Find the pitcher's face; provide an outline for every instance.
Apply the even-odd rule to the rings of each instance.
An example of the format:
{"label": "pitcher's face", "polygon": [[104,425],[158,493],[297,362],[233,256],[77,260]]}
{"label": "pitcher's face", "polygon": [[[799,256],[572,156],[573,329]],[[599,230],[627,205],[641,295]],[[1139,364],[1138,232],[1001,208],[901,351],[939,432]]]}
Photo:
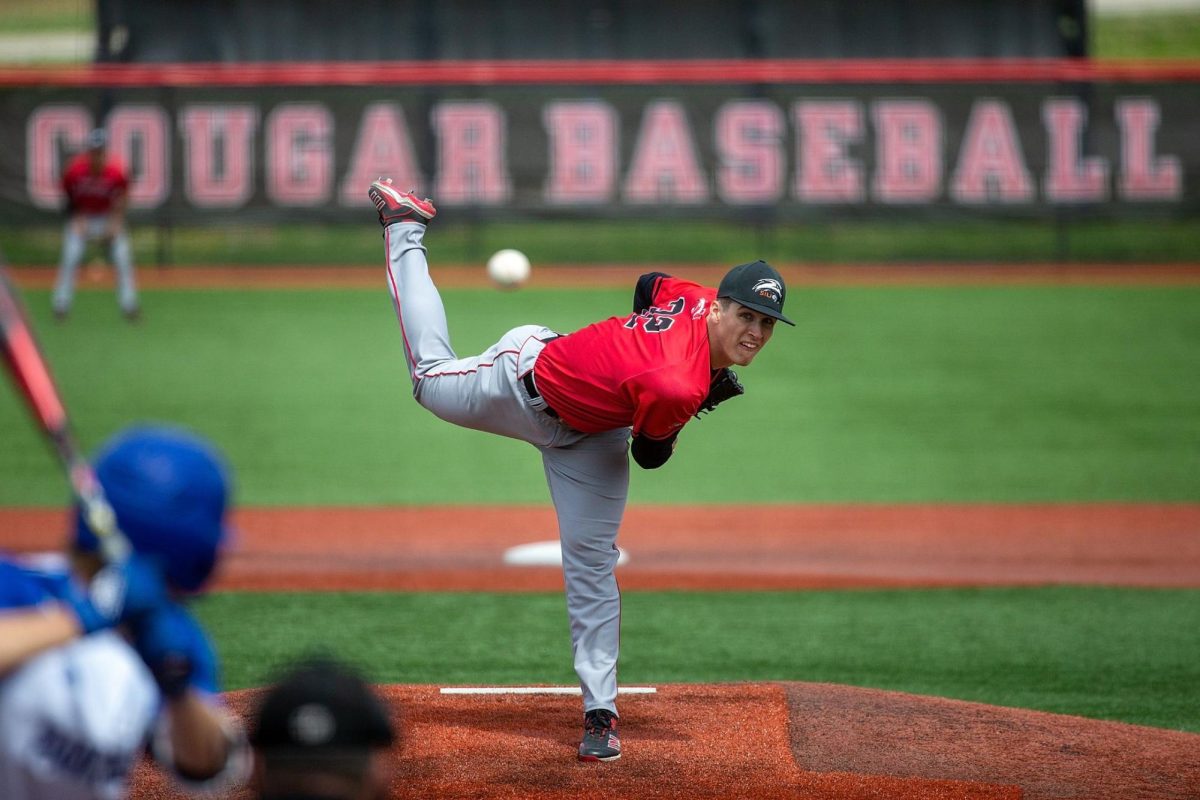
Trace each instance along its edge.
{"label": "pitcher's face", "polygon": [[711,366],[715,369],[736,365],[747,366],[770,339],[774,330],[776,319],[751,309],[734,301],[715,300],[712,306],[708,321]]}

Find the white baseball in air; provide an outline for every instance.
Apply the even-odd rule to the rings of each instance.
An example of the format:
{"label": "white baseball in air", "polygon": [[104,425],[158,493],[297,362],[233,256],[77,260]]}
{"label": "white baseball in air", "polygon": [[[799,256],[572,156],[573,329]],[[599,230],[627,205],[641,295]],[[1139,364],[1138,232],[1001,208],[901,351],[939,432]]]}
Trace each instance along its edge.
{"label": "white baseball in air", "polygon": [[501,249],[492,255],[487,261],[487,271],[490,278],[498,285],[503,288],[515,288],[528,280],[531,272],[531,266],[528,258],[521,251],[514,249]]}

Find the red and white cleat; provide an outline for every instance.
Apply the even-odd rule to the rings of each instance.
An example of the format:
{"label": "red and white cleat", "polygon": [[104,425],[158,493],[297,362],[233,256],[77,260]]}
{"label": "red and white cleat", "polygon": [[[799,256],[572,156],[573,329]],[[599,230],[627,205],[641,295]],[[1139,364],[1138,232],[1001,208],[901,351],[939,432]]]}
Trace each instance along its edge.
{"label": "red and white cleat", "polygon": [[367,194],[378,211],[380,223],[384,227],[399,222],[415,222],[427,225],[438,212],[429,198],[421,199],[412,193],[399,190],[394,186],[391,179],[381,178],[371,184]]}

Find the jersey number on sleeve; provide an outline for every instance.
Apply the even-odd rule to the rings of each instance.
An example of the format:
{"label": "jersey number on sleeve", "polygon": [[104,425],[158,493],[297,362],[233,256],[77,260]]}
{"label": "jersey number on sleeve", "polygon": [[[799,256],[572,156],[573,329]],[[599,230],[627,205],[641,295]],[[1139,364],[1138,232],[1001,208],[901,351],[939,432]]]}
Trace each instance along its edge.
{"label": "jersey number on sleeve", "polygon": [[660,333],[667,330],[674,324],[676,316],[683,312],[685,305],[684,297],[679,297],[666,308],[652,307],[640,313],[634,315],[625,323],[624,327],[634,331],[640,324],[647,333]]}

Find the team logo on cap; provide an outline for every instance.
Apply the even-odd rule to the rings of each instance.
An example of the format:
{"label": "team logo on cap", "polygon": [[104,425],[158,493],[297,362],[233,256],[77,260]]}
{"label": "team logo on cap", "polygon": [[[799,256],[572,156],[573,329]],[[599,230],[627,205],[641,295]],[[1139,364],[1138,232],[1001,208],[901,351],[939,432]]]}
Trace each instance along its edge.
{"label": "team logo on cap", "polygon": [[757,281],[752,288],[752,293],[769,300],[775,304],[781,304],[783,296],[783,288],[780,282],[771,278],[764,278]]}

